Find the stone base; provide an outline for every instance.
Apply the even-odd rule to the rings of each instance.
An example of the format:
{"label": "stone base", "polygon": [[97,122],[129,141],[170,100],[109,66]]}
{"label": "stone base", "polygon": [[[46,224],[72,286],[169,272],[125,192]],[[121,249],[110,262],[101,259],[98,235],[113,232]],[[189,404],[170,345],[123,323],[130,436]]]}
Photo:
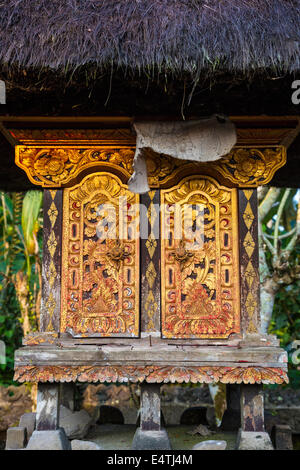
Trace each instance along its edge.
{"label": "stone base", "polygon": [[25,427],[19,427],[21,426],[17,427],[14,427],[8,428],[7,432],[6,449],[7,450],[15,450],[22,449],[26,446],[27,440],[27,432]]}
{"label": "stone base", "polygon": [[236,449],[239,450],[274,450],[269,434],[265,432],[251,432],[243,431],[239,429],[237,440]]}
{"label": "stone base", "polygon": [[91,441],[77,440],[76,439],[71,441],[71,446],[72,450],[102,450],[100,446],[94,442]]}
{"label": "stone base", "polygon": [[70,442],[67,438],[63,428],[57,430],[41,431],[34,431],[27,445],[26,450],[71,450],[71,446]]}
{"label": "stone base", "polygon": [[27,432],[27,435],[28,441],[32,435],[33,431],[34,433],[36,422],[36,413],[30,412],[29,412],[22,415],[19,422],[19,426],[22,427],[26,428]]}
{"label": "stone base", "polygon": [[132,450],[171,450],[171,446],[169,438],[166,430],[162,429],[159,431],[144,431],[137,427],[133,440],[132,445]]}
{"label": "stone base", "polygon": [[272,430],[271,437],[273,443],[276,450],[293,450],[292,433],[290,426],[286,425],[275,425]]}

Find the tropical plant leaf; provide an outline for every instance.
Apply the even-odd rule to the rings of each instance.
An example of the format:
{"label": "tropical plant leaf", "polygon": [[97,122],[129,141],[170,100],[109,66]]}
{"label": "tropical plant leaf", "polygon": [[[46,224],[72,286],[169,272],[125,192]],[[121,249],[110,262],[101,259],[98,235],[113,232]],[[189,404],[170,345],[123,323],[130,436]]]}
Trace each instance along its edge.
{"label": "tropical plant leaf", "polygon": [[42,192],[33,190],[27,192],[25,196],[23,201],[22,212],[22,229],[23,231],[25,244],[28,254],[33,254],[37,251],[36,244],[37,244],[36,237],[39,227],[38,219],[39,213],[41,207],[42,199]]}

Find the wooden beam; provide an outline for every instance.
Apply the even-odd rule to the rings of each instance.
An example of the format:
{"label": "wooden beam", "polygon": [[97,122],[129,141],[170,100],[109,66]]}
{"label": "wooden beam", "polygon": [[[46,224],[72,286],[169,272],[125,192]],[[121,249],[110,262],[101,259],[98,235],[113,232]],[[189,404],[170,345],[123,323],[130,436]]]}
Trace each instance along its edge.
{"label": "wooden beam", "polygon": [[142,431],[160,431],[161,427],[161,416],[160,393],[160,384],[141,383],[141,395],[140,418],[140,427]]}
{"label": "wooden beam", "polygon": [[36,421],[36,429],[40,431],[43,430],[54,430],[58,429],[59,425],[59,412],[60,390],[60,384],[43,383],[39,383],[38,386],[37,402]]}
{"label": "wooden beam", "polygon": [[241,425],[242,431],[259,432],[264,432],[264,406],[263,385],[258,384],[252,385],[240,384],[241,396]]}

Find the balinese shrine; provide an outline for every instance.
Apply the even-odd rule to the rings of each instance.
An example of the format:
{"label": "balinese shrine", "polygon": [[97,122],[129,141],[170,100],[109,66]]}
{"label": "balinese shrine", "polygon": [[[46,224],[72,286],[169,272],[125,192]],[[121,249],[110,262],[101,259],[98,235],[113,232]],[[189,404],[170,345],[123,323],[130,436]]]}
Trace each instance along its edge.
{"label": "balinese shrine", "polygon": [[140,386],[140,423],[131,446],[135,449],[170,449],[167,431],[161,425],[160,386],[173,383],[221,383],[240,390],[241,429],[238,436],[259,436],[264,447],[269,438],[264,429],[263,385],[287,383],[287,353],[279,347],[279,339],[261,332],[257,190],[258,186],[299,187],[299,82],[293,82],[300,69],[299,42],[299,2],[288,0],[234,2],[230,0],[195,1],[177,0],[101,0],[23,1],[8,0],[0,5],[0,189],[6,191],[43,190],[42,300],[39,331],[28,335],[15,353],[15,381],[38,383],[36,429],[41,432],[60,431],[59,404],[71,398],[78,383],[134,383]]}
{"label": "balinese shrine", "polygon": [[128,182],[133,173],[136,138],[133,118],[102,118],[87,120],[40,118],[3,120],[2,133],[14,144],[16,165],[26,172],[27,178],[44,192],[43,263],[42,307],[39,331],[24,338],[23,347],[15,352],[15,381],[38,382],[37,431],[58,429],[60,396],[78,382],[139,382],[141,389],[141,419],[132,448],[145,448],[149,432],[154,431],[155,448],[169,448],[168,438],[160,423],[160,385],[167,383],[211,383],[240,384],[242,431],[264,432],[263,384],[280,384],[287,381],[287,356],[275,337],[260,334],[260,304],[257,208],[257,186],[269,183],[276,171],[285,164],[287,148],[298,132],[298,120],[290,118],[230,117],[236,132],[236,143],[227,155],[210,162],[198,162],[174,158],[146,148],[144,155],[149,191],[141,194],[129,190]]}

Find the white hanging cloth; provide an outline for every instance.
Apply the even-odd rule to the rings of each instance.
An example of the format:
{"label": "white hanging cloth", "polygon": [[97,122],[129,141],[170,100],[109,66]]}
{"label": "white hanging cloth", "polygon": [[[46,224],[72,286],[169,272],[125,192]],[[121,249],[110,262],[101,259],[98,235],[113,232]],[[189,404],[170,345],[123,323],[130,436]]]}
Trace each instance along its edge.
{"label": "white hanging cloth", "polygon": [[133,163],[134,172],[128,183],[130,191],[137,193],[144,193],[149,191],[146,163],[143,152],[144,149],[150,149],[156,153],[170,156],[175,158],[200,162],[205,162],[214,161],[229,153],[236,143],[237,139],[235,125],[227,118],[215,115],[208,119],[185,121],[167,121],[135,122],[133,125],[137,135],[136,144],[136,150]]}

